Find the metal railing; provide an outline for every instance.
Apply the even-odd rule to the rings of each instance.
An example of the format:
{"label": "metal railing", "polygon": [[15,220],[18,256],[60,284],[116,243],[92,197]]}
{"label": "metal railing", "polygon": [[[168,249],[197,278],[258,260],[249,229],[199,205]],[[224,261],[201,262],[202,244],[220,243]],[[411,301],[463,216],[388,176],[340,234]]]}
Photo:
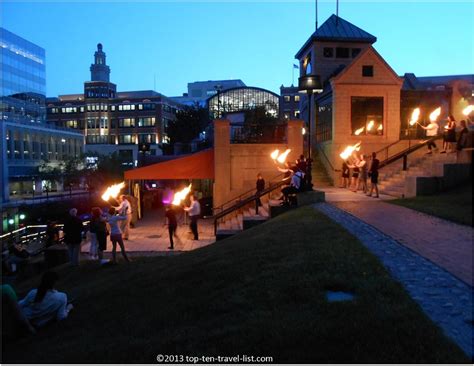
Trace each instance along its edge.
{"label": "metal railing", "polygon": [[213,216],[214,222],[214,233],[216,236],[217,232],[218,220],[219,220],[228,215],[240,209],[250,203],[255,201],[255,200],[264,196],[272,192],[280,187],[285,184],[287,184],[290,177],[287,177],[277,182],[270,183],[268,187],[263,190],[248,197],[239,201],[235,202],[234,205]]}

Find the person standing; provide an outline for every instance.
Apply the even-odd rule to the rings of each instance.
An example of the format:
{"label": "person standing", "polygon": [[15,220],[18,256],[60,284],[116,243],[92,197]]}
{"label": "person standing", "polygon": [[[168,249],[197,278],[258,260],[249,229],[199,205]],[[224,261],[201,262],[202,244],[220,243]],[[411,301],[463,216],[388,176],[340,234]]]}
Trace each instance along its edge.
{"label": "person standing", "polygon": [[376,195],[373,197],[378,198],[379,198],[378,182],[379,170],[378,172],[379,166],[380,161],[376,158],[376,154],[374,151],[372,154],[372,158],[371,165],[369,171],[369,175],[371,179],[371,188],[369,193],[368,196],[371,197],[374,190]]}
{"label": "person standing", "polygon": [[357,192],[359,180],[359,176],[360,170],[359,165],[358,167],[359,161],[357,157],[356,157],[353,165],[349,165],[348,167],[352,169],[352,175],[351,182],[349,188],[350,189],[354,192]]}
{"label": "person standing", "polygon": [[79,265],[80,245],[82,241],[82,235],[83,227],[82,222],[77,216],[77,208],[73,208],[69,210],[69,216],[66,218],[63,229],[64,233],[64,241],[68,248],[69,257],[71,264],[75,266]]}
{"label": "person standing", "polygon": [[[103,260],[103,253],[106,249],[107,237],[106,218],[102,214],[102,210],[98,207],[93,207],[92,210],[92,216],[90,226],[90,232],[94,234],[96,246],[95,250],[96,257],[95,259]],[[92,242],[91,245],[92,248]]]}
{"label": "person standing", "polygon": [[167,248],[173,250],[174,246],[173,237],[177,237],[176,233],[177,227],[177,221],[176,214],[173,207],[171,205],[166,207],[166,216],[168,224],[168,230],[169,234],[170,246]]}
{"label": "person standing", "polygon": [[123,237],[124,240],[128,240],[129,238],[130,222],[131,224],[132,214],[131,205],[129,201],[127,200],[125,195],[121,195],[119,198],[119,203],[121,204],[117,207],[113,207],[115,208],[117,213],[121,216],[125,216],[127,218],[121,222],[121,230]]}
{"label": "person standing", "polygon": [[366,158],[364,154],[360,154],[360,159],[357,165],[360,171],[358,183],[357,181],[357,188],[362,185],[362,190],[364,194],[367,194],[367,178],[368,174],[367,169],[367,163]]}
{"label": "person standing", "polygon": [[463,121],[460,121],[461,130],[457,141],[457,145],[456,147],[458,151],[462,151],[463,149],[467,147],[468,143],[469,129],[468,131],[467,125],[465,120],[461,120]]}
{"label": "person standing", "polygon": [[[434,137],[438,135],[439,125],[434,121],[430,121],[430,122],[427,126],[419,125],[426,131],[426,135],[429,139]],[[430,141],[427,145],[429,152],[426,154],[432,154],[432,148],[437,149],[437,147],[434,141]]]}
{"label": "person standing", "polygon": [[444,136],[443,151],[440,152],[442,153],[446,153],[449,148],[449,152],[453,152],[455,151],[453,146],[456,141],[456,135],[455,133],[456,125],[454,117],[450,114],[448,117],[448,124],[444,127],[445,129]]}
{"label": "person standing", "polygon": [[341,176],[341,183],[340,188],[345,188],[349,187],[349,171],[350,173],[349,167],[347,163],[347,161],[343,161],[342,165]]}
{"label": "person standing", "polygon": [[117,243],[120,247],[122,255],[127,262],[131,262],[127,255],[124,245],[123,241],[122,232],[120,227],[119,222],[127,219],[126,215],[116,215],[116,211],[114,207],[111,207],[108,212],[109,213],[107,221],[108,221],[110,228],[110,237],[112,244],[112,263],[117,264],[116,257],[116,249]]}
{"label": "person standing", "polygon": [[193,240],[199,240],[198,231],[198,219],[201,212],[200,205],[193,194],[191,194],[190,197],[191,203],[189,207],[185,207],[184,210],[189,213],[190,221],[190,228],[194,236]]}
{"label": "person standing", "polygon": [[263,206],[262,205],[260,198],[259,196],[258,198],[259,193],[263,191],[265,188],[265,181],[260,173],[257,175],[256,188],[256,196],[257,194],[256,203],[256,215],[258,215],[258,210],[259,206]]}

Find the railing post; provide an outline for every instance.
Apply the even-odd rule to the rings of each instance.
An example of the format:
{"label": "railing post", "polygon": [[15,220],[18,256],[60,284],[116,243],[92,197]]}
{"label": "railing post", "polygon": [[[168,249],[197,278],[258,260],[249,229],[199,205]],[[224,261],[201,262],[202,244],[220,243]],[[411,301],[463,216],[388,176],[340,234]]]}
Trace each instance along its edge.
{"label": "railing post", "polygon": [[403,157],[403,170],[406,171],[407,169],[407,154],[404,154]]}

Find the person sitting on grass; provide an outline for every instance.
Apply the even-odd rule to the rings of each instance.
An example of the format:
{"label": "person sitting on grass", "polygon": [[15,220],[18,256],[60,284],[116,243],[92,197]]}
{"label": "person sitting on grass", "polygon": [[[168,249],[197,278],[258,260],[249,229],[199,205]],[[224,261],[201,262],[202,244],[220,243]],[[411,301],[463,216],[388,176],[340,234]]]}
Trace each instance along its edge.
{"label": "person sitting on grass", "polygon": [[43,274],[40,284],[37,289],[31,290],[24,299],[19,302],[20,308],[25,316],[34,327],[41,327],[52,321],[59,321],[67,318],[69,313],[73,308],[72,304],[68,304],[66,294],[58,291],[54,288],[56,281],[60,278],[56,272],[48,271]]}
{"label": "person sitting on grass", "polygon": [[34,334],[37,332],[25,316],[18,304],[16,292],[14,290],[9,284],[5,284],[1,285],[2,303],[2,338],[5,340],[12,340],[26,333]]}

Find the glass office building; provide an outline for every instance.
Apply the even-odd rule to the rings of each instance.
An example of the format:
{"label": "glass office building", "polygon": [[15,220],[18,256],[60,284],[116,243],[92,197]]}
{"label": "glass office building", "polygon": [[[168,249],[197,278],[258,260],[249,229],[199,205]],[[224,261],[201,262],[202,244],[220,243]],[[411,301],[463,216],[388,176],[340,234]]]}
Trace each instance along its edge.
{"label": "glass office building", "polygon": [[1,90],[1,100],[0,109],[3,120],[28,123],[45,123],[46,119],[45,100],[46,89],[45,72],[45,50],[38,46],[0,27],[1,64],[2,63],[0,84]]}
{"label": "glass office building", "polygon": [[46,184],[50,189],[59,191],[63,189],[60,177],[53,182],[39,181],[38,167],[46,161],[50,164],[59,166],[63,161],[71,157],[78,157],[83,151],[83,135],[76,130],[60,128],[53,124],[48,124],[46,120],[46,109],[45,50],[13,33],[0,27],[0,116],[1,120],[0,133],[0,156],[2,163],[0,174],[2,205],[13,199],[22,199],[35,194],[42,195]]}

